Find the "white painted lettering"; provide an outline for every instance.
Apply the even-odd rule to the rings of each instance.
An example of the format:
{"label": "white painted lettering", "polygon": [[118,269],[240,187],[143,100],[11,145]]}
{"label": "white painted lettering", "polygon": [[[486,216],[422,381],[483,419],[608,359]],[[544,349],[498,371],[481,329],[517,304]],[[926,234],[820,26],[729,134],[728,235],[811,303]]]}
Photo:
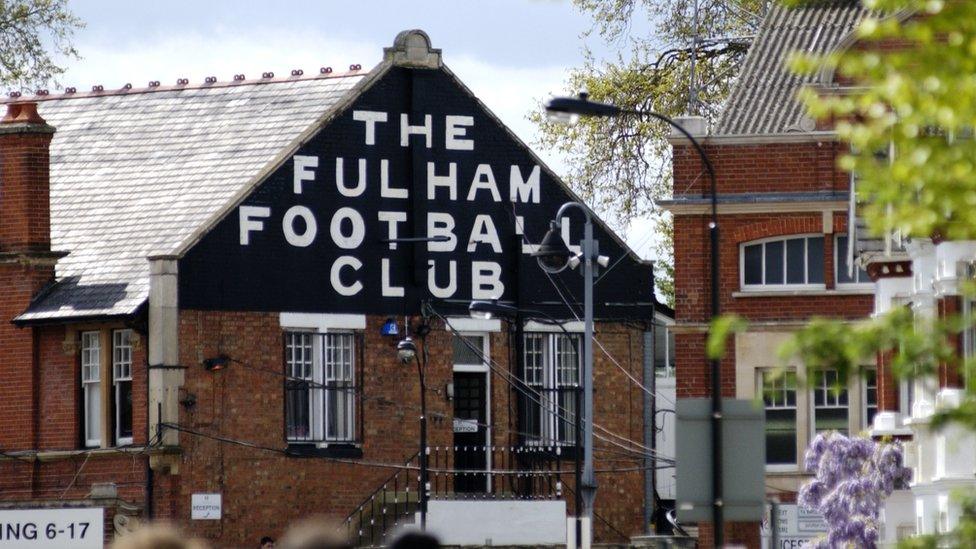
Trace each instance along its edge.
{"label": "white painted lettering", "polygon": [[516,235],[523,237],[522,240],[521,252],[524,254],[531,254],[536,252],[539,246],[536,244],[531,244],[524,238],[524,216],[515,216],[515,224],[514,231]]}
{"label": "white painted lettering", "polygon": [[264,222],[253,218],[266,218],[270,216],[271,210],[267,207],[249,206],[243,205],[239,207],[239,223],[240,245],[249,245],[249,232],[254,231],[262,231],[264,228]]}
{"label": "white painted lettering", "polygon": [[538,165],[534,166],[528,178],[524,180],[520,169],[517,165],[512,165],[510,172],[510,202],[539,203],[540,199],[540,168]]}
{"label": "white painted lettering", "polygon": [[502,270],[500,265],[494,262],[474,261],[471,263],[472,273],[472,299],[498,299],[502,297],[505,288],[503,283],[500,279]]}
{"label": "white painted lettering", "polygon": [[467,252],[472,252],[476,251],[478,244],[485,243],[490,244],[495,253],[501,253],[502,249],[496,228],[491,217],[488,215],[481,214],[476,216],[467,247]]}
{"label": "white painted lettering", "polygon": [[[365,230],[364,221],[360,213],[354,209],[349,207],[342,207],[337,210],[332,218],[330,226],[330,231],[332,239],[337,246],[343,249],[355,249],[363,242],[365,235]],[[342,227],[344,220],[349,220],[351,226],[351,230],[348,235],[343,233]]]}
{"label": "white painted lettering", "polygon": [[382,198],[390,198],[407,199],[409,196],[409,192],[407,188],[393,188],[389,186],[389,162],[386,158],[381,160],[380,185],[381,185],[380,194]]}
{"label": "white painted lettering", "polygon": [[405,147],[409,145],[409,136],[413,134],[424,135],[426,139],[426,146],[428,149],[432,147],[432,119],[431,115],[424,115],[424,126],[409,125],[409,116],[405,113],[401,115],[401,146]]}
{"label": "white painted lettering", "polygon": [[357,197],[363,194],[365,190],[367,181],[367,176],[366,172],[367,166],[366,159],[362,158],[358,160],[358,181],[356,186],[351,188],[346,186],[344,180],[344,159],[340,157],[336,157],[336,167],[335,171],[337,188],[340,194],[347,197]]}
{"label": "white painted lettering", "polygon": [[481,189],[486,189],[491,193],[493,202],[500,202],[501,198],[490,164],[479,164],[476,169],[467,197],[468,202],[476,200],[477,191]]}
{"label": "white painted lettering", "polygon": [[457,244],[457,238],[454,233],[455,223],[453,216],[449,213],[435,212],[428,212],[427,219],[427,236],[430,238],[440,236],[447,236],[450,240],[443,242],[428,242],[428,251],[439,252],[453,252]]}
{"label": "white painted lettering", "polygon": [[[308,247],[314,240],[317,233],[317,224],[314,215],[310,209],[304,206],[296,205],[287,210],[282,221],[282,228],[287,242],[293,246],[298,247]],[[296,217],[300,217],[304,221],[305,227],[304,232],[300,234],[295,232],[294,223]]]}
{"label": "white painted lettering", "polygon": [[436,174],[435,162],[427,162],[427,187],[428,191],[427,194],[428,200],[436,200],[436,195],[437,187],[447,187],[449,192],[449,197],[452,201],[457,199],[457,163],[449,163],[448,175],[442,176]]}
{"label": "white painted lettering", "polygon": [[357,280],[351,284],[344,284],[341,278],[341,272],[344,267],[352,268],[355,271],[359,271],[363,265],[359,259],[351,256],[341,256],[336,259],[331,268],[330,275],[330,281],[333,288],[338,294],[345,296],[353,296],[360,292],[363,288],[363,284]]}
{"label": "white painted lettering", "polygon": [[296,194],[302,194],[302,186],[304,181],[314,181],[315,177],[315,172],[308,168],[318,168],[318,157],[314,156],[294,155],[293,160],[293,167],[294,171],[293,178],[293,192]]}
{"label": "white painted lettering", "polygon": [[365,123],[365,145],[375,145],[375,131],[377,122],[388,122],[387,113],[378,111],[358,111],[353,111],[353,119],[357,121],[361,121]]}
{"label": "white painted lettering", "polygon": [[402,297],[405,295],[405,291],[403,287],[395,286],[391,285],[390,278],[390,260],[387,258],[381,258],[381,266],[382,296],[385,297]]}
{"label": "white painted lettering", "polygon": [[428,288],[432,296],[439,298],[450,298],[457,292],[457,263],[454,259],[448,262],[449,266],[448,285],[443,287],[437,285],[436,278],[436,262],[433,260],[428,260]]}
{"label": "white painted lettering", "polygon": [[[379,221],[388,223],[388,239],[393,240],[398,239],[398,223],[407,221],[407,216],[406,212],[401,212],[379,211],[378,216]],[[389,249],[393,250],[397,249],[397,242],[389,242]]]}
{"label": "white painted lettering", "polygon": [[465,137],[466,135],[466,127],[470,127],[474,125],[474,119],[470,116],[448,115],[446,118],[446,128],[445,145],[447,150],[474,150],[474,141]]}

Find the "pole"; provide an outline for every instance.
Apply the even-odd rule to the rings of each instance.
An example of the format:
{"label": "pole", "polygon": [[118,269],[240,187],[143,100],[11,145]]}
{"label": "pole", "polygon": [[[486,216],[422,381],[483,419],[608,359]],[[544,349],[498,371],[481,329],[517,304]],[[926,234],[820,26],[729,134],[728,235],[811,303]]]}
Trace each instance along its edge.
{"label": "pole", "polygon": [[[713,496],[713,518],[714,536],[716,547],[722,547],[724,543],[722,444],[721,422],[722,414],[721,377],[720,363],[719,359],[711,359],[710,364],[712,383],[711,393],[712,401],[712,418],[711,422],[712,440],[712,462],[713,476],[712,480]],[[711,288],[711,314],[713,323],[720,315],[719,291],[719,227],[718,223],[716,178],[712,167],[700,145],[693,140],[707,167],[711,178],[711,220],[709,224],[711,272],[710,280]]]}
{"label": "pole", "polygon": [[[656,322],[652,315],[651,330],[644,333],[644,353],[643,374],[644,384],[651,390],[643,392],[643,426],[644,444],[651,448],[651,452],[656,455],[656,377],[655,373],[656,347]],[[644,456],[644,516],[645,534],[656,534],[655,512],[656,508],[656,500],[655,495],[657,475],[656,466],[651,456]]]}
{"label": "pole", "polygon": [[582,527],[583,505],[582,478],[582,461],[581,442],[583,438],[583,433],[582,394],[581,387],[577,386],[574,394],[576,410],[575,421],[575,440],[577,440],[574,464],[574,479],[575,487],[574,491],[575,521],[575,545],[578,549],[582,547]]}
{"label": "pole", "polygon": [[420,463],[420,475],[419,498],[421,521],[421,530],[426,532],[428,491],[427,448],[427,426],[425,388],[425,383],[424,374],[419,355],[416,357],[420,386],[420,403],[421,407],[420,426],[420,451],[419,455]]}
{"label": "pole", "polygon": [[587,213],[584,229],[583,251],[584,263],[584,370],[583,374],[584,392],[584,406],[585,428],[583,444],[584,457],[582,487],[585,517],[589,520],[589,535],[584,547],[589,547],[593,529],[594,504],[597,486],[594,473],[593,460],[593,351],[592,345],[594,316],[593,305],[593,273],[595,256],[592,221]]}

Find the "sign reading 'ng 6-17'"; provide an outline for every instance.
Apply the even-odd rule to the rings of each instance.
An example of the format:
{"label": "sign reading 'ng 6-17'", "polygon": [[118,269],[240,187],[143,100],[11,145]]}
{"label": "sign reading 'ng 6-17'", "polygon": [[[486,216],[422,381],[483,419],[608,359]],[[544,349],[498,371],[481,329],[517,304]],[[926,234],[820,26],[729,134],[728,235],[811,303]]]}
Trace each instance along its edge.
{"label": "sign reading 'ng 6-17'", "polygon": [[[529,255],[561,204],[574,197],[451,75],[443,71],[394,68],[377,80],[288,157],[184,256],[179,264],[181,308],[324,312],[387,313],[413,310],[423,298],[459,304],[472,299],[498,298],[525,303],[556,302],[560,297]],[[598,287],[598,303],[651,302],[651,269],[626,256]],[[625,251],[611,234],[598,230],[602,253],[618,260]],[[583,231],[581,216],[564,220],[564,239],[577,244]],[[580,276],[564,275],[563,280],[571,294],[580,292]]]}

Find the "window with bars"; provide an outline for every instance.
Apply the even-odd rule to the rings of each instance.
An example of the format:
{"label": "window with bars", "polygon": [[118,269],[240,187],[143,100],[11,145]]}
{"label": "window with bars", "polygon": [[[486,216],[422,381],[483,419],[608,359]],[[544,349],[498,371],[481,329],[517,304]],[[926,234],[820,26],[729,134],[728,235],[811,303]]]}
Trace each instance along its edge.
{"label": "window with bars", "polygon": [[741,286],[746,289],[807,286],[820,287],[824,285],[824,238],[820,236],[795,237],[770,239],[744,244],[740,248],[740,262]]}
{"label": "window with bars", "polygon": [[581,360],[579,349],[582,343],[579,336],[553,333],[525,333],[524,337],[522,374],[521,380],[527,387],[527,394],[520,394],[521,407],[521,427],[524,443],[534,445],[575,445],[575,419],[580,389],[580,378]]}
{"label": "window with bars", "polygon": [[763,370],[759,372],[766,417],[765,431],[766,461],[767,465],[795,465],[797,461],[797,386],[796,373],[791,371],[781,373],[770,370]]}
{"label": "window with bars", "polygon": [[132,373],[132,331],[128,329],[113,331],[113,381],[115,416],[115,433],[116,445],[132,444],[133,438]]}
{"label": "window with bars", "polygon": [[101,348],[100,333],[97,331],[81,332],[81,343],[80,347],[81,359],[81,377],[83,405],[82,410],[83,439],[85,447],[97,447],[101,445],[101,392],[100,388],[101,378],[100,374],[101,364]]}
{"label": "window with bars", "polygon": [[352,443],[357,441],[356,418],[357,389],[356,384],[356,337],[351,333],[286,332],[285,336],[286,400],[286,437],[291,442]]}
{"label": "window with bars", "polygon": [[849,433],[848,422],[848,392],[846,380],[839,380],[839,373],[835,370],[825,370],[816,373],[813,389],[814,430],[816,434],[826,431],[836,431],[845,435]]}

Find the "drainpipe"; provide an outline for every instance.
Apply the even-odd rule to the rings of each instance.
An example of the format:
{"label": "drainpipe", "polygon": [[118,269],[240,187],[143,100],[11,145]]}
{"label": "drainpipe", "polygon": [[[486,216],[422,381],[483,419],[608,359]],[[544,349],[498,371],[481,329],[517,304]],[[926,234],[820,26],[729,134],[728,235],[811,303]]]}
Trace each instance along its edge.
{"label": "drainpipe", "polygon": [[[650,389],[643,392],[643,431],[644,445],[652,450],[652,454],[656,453],[656,378],[654,370],[656,325],[656,320],[652,317],[650,331],[643,332],[643,375],[644,385]],[[656,527],[654,520],[656,505],[655,493],[656,483],[656,464],[652,456],[644,456],[644,498],[643,515],[645,534],[656,534]]]}

